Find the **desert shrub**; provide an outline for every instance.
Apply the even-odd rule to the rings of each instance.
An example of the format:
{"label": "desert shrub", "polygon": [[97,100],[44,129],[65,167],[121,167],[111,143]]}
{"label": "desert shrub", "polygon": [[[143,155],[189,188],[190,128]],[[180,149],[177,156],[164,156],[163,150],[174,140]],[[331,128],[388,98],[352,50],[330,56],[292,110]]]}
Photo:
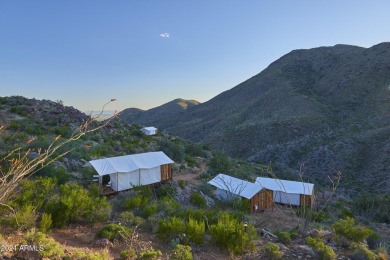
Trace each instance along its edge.
{"label": "desert shrub", "polygon": [[267,244],[262,247],[261,251],[263,251],[268,258],[273,259],[280,259],[282,258],[282,254],[279,249],[279,246],[277,244],[270,242],[267,243]]}
{"label": "desert shrub", "polygon": [[145,250],[139,253],[139,257],[137,258],[142,259],[157,259],[162,256],[162,252],[160,250],[148,249],[149,250]]}
{"label": "desert shrub", "polygon": [[102,228],[97,232],[97,236],[101,238],[105,238],[111,240],[115,240],[113,239],[118,238],[120,233],[124,234],[128,234],[130,231],[129,229],[124,226],[116,224],[108,224]]}
{"label": "desert shrub", "polygon": [[165,197],[158,201],[158,208],[159,212],[164,214],[166,216],[172,216],[177,215],[181,208],[181,204],[169,197]]}
{"label": "desert shrub", "polygon": [[353,253],[353,259],[361,259],[374,260],[378,259],[376,254],[372,251],[366,248],[364,245],[360,244],[358,245],[357,245]]}
{"label": "desert shrub", "polygon": [[169,220],[160,220],[158,226],[157,230],[157,234],[158,238],[164,241],[168,241],[178,236],[186,231],[186,227],[183,218],[173,217]]}
{"label": "desert shrub", "polygon": [[354,216],[352,212],[345,208],[342,208],[342,209],[338,217],[338,218],[343,219],[348,218],[346,217],[353,218],[354,218]]}
{"label": "desert shrub", "polygon": [[381,241],[381,237],[378,233],[374,232],[368,236],[366,240],[368,245],[370,249],[374,250],[378,247],[379,247]]}
{"label": "desert shrub", "polygon": [[62,227],[70,223],[81,222],[91,223],[100,222],[107,220],[111,213],[111,205],[107,202],[105,197],[93,197],[87,190],[76,184],[70,185],[65,184],[60,186],[59,193],[58,195],[52,197],[45,207],[45,212],[51,214],[53,222],[53,226],[58,227]]}
{"label": "desert shrub", "polygon": [[170,197],[174,197],[176,195],[176,191],[175,187],[168,185],[163,185],[163,186],[157,189],[156,194],[158,198],[166,197],[166,196]]}
{"label": "desert shrub", "polygon": [[324,244],[322,240],[319,238],[306,237],[306,244],[310,246],[317,253],[319,258],[325,260],[327,260],[336,259],[336,255],[332,248]]}
{"label": "desert shrub", "polygon": [[172,142],[168,140],[160,140],[158,143],[159,149],[165,153],[176,162],[181,162],[183,161],[185,152],[184,149],[183,145]]}
{"label": "desert shrub", "polygon": [[83,167],[80,172],[83,179],[91,180],[93,177],[93,175],[96,175],[96,170],[95,172],[94,168],[90,167]]}
{"label": "desert shrub", "polygon": [[49,230],[52,224],[51,214],[43,213],[41,217],[40,225],[39,228],[40,226],[40,231],[44,233],[46,233],[47,230]]}
{"label": "desert shrub", "polygon": [[388,260],[389,258],[388,249],[386,245],[381,243],[377,249],[378,257],[381,260]]}
{"label": "desert shrub", "polygon": [[281,243],[285,245],[289,245],[291,242],[290,234],[287,232],[278,232],[277,235],[278,239]]}
{"label": "desert shrub", "polygon": [[210,169],[216,174],[221,173],[225,173],[230,171],[231,167],[231,163],[229,158],[225,154],[218,152],[216,152],[210,161]]}
{"label": "desert shrub", "polygon": [[184,180],[178,180],[177,182],[179,187],[182,189],[184,189],[186,184],[186,181]]}
{"label": "desert shrub", "polygon": [[34,206],[30,205],[26,205],[17,210],[14,215],[12,215],[8,221],[10,225],[14,228],[17,228],[26,230],[35,227],[35,224],[38,217],[37,213]]}
{"label": "desert shrub", "polygon": [[204,240],[205,228],[205,223],[203,220],[199,221],[189,218],[186,224],[186,233],[189,238],[190,242],[192,242],[198,245],[199,245],[203,244]]}
{"label": "desert shrub", "polygon": [[187,163],[188,166],[190,167],[194,167],[197,163],[197,162],[193,157],[189,155],[185,155],[185,156],[184,158]]}
{"label": "desert shrub", "polygon": [[129,249],[131,250],[125,250],[120,252],[120,259],[122,260],[126,260],[135,259],[135,258],[137,254],[135,250],[133,249]]}
{"label": "desert shrub", "polygon": [[58,185],[61,185],[66,183],[70,180],[70,176],[64,168],[59,167],[55,167],[51,165],[49,165],[41,169],[37,172],[37,176],[47,177],[55,179]]}
{"label": "desert shrub", "polygon": [[375,222],[385,223],[390,224],[390,194],[384,194],[364,193],[354,199],[353,204],[353,208],[355,215],[366,218]]}
{"label": "desert shrub", "polygon": [[[96,252],[94,253],[90,252],[86,252],[80,249],[79,249],[72,251],[71,259],[93,260],[95,260],[109,259],[109,253],[107,249],[104,249],[100,252]],[[67,259],[68,258],[64,257],[63,260]]]}
{"label": "desert shrub", "polygon": [[127,199],[125,201],[125,206],[126,210],[139,209],[141,210],[144,209],[149,202],[149,199],[140,194],[139,194],[135,196]]}
{"label": "desert shrub", "polygon": [[374,232],[370,229],[363,226],[358,226],[355,224],[355,220],[352,218],[348,218],[348,217],[345,219],[341,219],[334,223],[332,226],[334,230],[337,235],[342,236],[352,241],[357,243],[361,242],[366,239],[369,235],[373,233]]}
{"label": "desert shrub", "polygon": [[186,245],[177,244],[171,253],[171,259],[178,260],[192,260],[193,258],[192,253],[192,249],[190,246]]}
{"label": "desert shrub", "polygon": [[119,216],[119,220],[122,225],[129,227],[142,226],[145,222],[146,221],[142,218],[134,215],[134,213],[130,211],[128,211],[121,213]]}
{"label": "desert shrub", "polygon": [[206,195],[211,197],[214,196],[214,191],[213,187],[206,182],[202,182],[198,187],[198,190],[202,192]]}
{"label": "desert shrub", "polygon": [[240,222],[236,219],[231,217],[228,213],[222,213],[218,219],[217,223],[210,226],[209,233],[211,236],[213,242],[220,248],[225,249],[234,254],[238,254],[248,250],[252,250],[254,247],[253,241],[257,236],[253,226],[249,225],[245,231],[244,223]]}
{"label": "desert shrub", "polygon": [[51,178],[38,178],[33,181],[27,180],[23,180],[20,184],[20,192],[16,194],[16,195],[12,200],[12,205],[17,205],[17,207],[23,207],[29,205],[34,205],[35,210],[40,210],[49,197],[53,194],[55,186],[55,181]]}
{"label": "desert shrub", "polygon": [[197,144],[193,144],[189,143],[185,145],[185,153],[192,156],[204,157],[205,155],[204,151],[203,150],[202,145]]}
{"label": "desert shrub", "polygon": [[150,217],[150,216],[158,213],[158,207],[156,203],[152,203],[145,207],[145,208],[142,213],[143,217],[147,218]]}
{"label": "desert shrub", "polygon": [[296,209],[297,216],[316,222],[323,222],[329,219],[330,217],[329,213],[322,211],[317,211],[307,208],[300,208]]}
{"label": "desert shrub", "polygon": [[240,197],[235,197],[237,198],[233,199],[232,206],[234,210],[245,213],[250,213],[250,201],[246,199],[244,200]]}
{"label": "desert shrub", "polygon": [[200,208],[205,208],[207,204],[205,198],[199,193],[195,192],[191,193],[191,194],[189,199],[190,203]]}
{"label": "desert shrub", "polygon": [[148,186],[137,186],[135,187],[131,190],[139,195],[141,195],[149,200],[152,200],[154,197],[154,195],[152,187]]}
{"label": "desert shrub", "polygon": [[42,250],[38,252],[41,257],[46,258],[52,259],[57,258],[64,254],[64,251],[60,248],[60,244],[54,240],[55,239],[49,237],[45,234],[41,232],[29,231],[31,232],[27,232],[26,237],[25,235],[26,244],[33,245],[39,245],[42,249]]}

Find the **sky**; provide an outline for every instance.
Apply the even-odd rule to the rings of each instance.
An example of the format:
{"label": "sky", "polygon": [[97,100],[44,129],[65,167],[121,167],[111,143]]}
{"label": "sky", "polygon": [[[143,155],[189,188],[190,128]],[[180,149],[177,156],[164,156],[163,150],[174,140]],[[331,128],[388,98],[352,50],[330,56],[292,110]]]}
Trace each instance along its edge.
{"label": "sky", "polygon": [[204,102],[259,73],[275,60],[295,49],[303,49],[340,44],[347,44],[367,47],[390,40],[390,0],[384,0],[314,0],[237,1],[225,0],[169,1],[117,0],[113,1],[101,0],[0,0],[0,96],[22,95],[29,98],[59,100],[82,111],[91,110],[100,110],[105,103],[113,98],[118,99],[106,109],[119,111],[131,107],[148,109],[178,98],[193,99]]}

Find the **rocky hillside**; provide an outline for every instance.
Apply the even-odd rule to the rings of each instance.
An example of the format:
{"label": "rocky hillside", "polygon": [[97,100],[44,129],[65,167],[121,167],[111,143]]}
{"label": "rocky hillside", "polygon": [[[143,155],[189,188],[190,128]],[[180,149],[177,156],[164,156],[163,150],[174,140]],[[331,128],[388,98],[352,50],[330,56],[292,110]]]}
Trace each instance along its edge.
{"label": "rocky hillside", "polygon": [[356,191],[369,189],[381,192],[390,192],[389,172],[390,168],[390,43],[382,43],[368,48],[344,45],[292,51],[274,62],[262,72],[246,81],[206,102],[173,117],[162,117],[149,123],[180,136],[197,142],[210,144],[214,148],[222,150],[233,156],[265,163],[273,162],[285,169],[296,170],[304,162],[307,175],[318,180],[325,180],[337,171],[341,171],[343,175],[343,185]]}
{"label": "rocky hillside", "polygon": [[179,98],[162,105],[145,111],[137,108],[130,108],[123,110],[120,114],[121,119],[128,122],[141,124],[145,125],[149,125],[154,123],[155,121],[165,117],[170,117],[191,108],[196,106],[200,104],[200,102],[193,100],[187,100]]}

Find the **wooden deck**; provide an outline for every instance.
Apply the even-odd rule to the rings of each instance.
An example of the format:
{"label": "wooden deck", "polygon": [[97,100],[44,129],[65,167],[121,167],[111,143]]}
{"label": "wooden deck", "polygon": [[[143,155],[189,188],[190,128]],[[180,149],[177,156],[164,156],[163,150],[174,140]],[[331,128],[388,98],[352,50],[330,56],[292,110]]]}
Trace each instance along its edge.
{"label": "wooden deck", "polygon": [[114,195],[118,193],[119,192],[114,190],[110,187],[105,186],[107,185],[102,185],[102,189],[103,189],[102,195],[107,196]]}

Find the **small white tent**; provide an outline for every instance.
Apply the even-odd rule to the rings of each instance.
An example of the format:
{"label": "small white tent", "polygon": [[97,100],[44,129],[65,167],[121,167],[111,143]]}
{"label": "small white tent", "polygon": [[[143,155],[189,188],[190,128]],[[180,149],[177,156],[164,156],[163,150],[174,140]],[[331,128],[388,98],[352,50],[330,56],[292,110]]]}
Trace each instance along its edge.
{"label": "small white tent", "polygon": [[136,186],[146,185],[159,182],[162,180],[161,175],[161,166],[175,163],[164,153],[160,151],[158,152],[153,152],[138,154],[115,157],[89,161],[89,163],[93,166],[100,176],[109,175],[111,180],[111,188],[116,191],[120,191],[130,189]]}
{"label": "small white tent", "polygon": [[156,134],[158,129],[154,127],[145,127],[141,129],[142,132],[147,135],[154,135]]}
{"label": "small white tent", "polygon": [[273,201],[276,203],[290,204],[291,205],[300,206],[301,202],[301,195],[313,196],[314,184],[310,183],[301,182],[276,179],[271,178],[257,177],[256,180],[256,184],[260,185],[263,188],[273,191]]}

